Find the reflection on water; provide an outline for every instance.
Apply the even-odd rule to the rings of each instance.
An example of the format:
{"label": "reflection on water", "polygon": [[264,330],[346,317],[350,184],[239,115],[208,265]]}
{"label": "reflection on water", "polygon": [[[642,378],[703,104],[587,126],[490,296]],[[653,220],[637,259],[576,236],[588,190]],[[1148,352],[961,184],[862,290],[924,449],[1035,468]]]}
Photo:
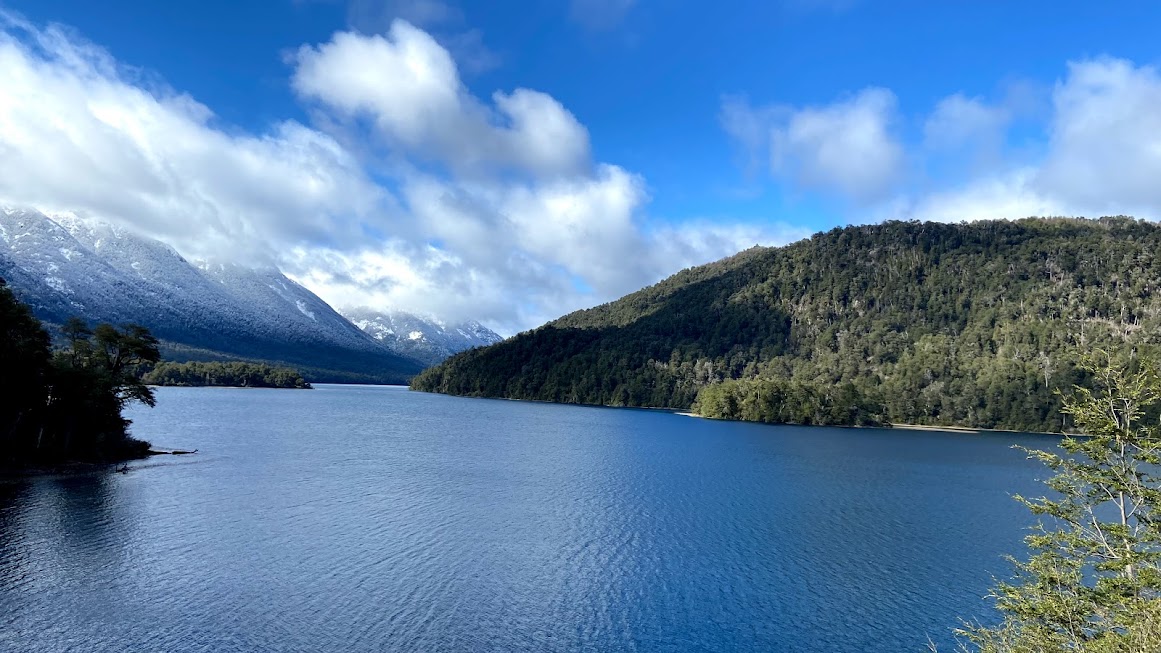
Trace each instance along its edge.
{"label": "reflection on water", "polygon": [[314,391],[161,389],[158,409],[133,414],[138,435],[163,445],[200,449],[197,457],[142,460],[129,472],[0,482],[0,651],[681,651],[694,650],[881,651],[924,650],[929,636],[949,649],[949,633],[962,617],[991,615],[983,599],[993,574],[1006,574],[1001,554],[1018,551],[1028,517],[1009,494],[1037,491],[1038,467],[1007,447],[1015,441],[1045,445],[1033,437],[782,427],[711,422],[662,413],[459,399],[384,388],[323,386]]}

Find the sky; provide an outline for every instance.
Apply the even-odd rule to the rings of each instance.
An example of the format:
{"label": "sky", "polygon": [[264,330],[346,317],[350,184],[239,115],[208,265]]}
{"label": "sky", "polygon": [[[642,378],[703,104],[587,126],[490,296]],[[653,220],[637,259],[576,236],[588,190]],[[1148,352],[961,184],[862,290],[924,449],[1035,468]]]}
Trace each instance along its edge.
{"label": "sky", "polygon": [[112,222],[165,241],[189,258],[276,266],[335,306],[409,309],[449,320],[475,318],[507,335],[567,313],[614,299],[676,272],[753,246],[785,244],[833,227],[898,219],[954,221],[1050,215],[1130,215],[1155,221],[1161,214],[1161,44],[1161,2],[801,0],[682,2],[651,0],[248,0],[148,3],[131,0],[0,0],[0,203]]}

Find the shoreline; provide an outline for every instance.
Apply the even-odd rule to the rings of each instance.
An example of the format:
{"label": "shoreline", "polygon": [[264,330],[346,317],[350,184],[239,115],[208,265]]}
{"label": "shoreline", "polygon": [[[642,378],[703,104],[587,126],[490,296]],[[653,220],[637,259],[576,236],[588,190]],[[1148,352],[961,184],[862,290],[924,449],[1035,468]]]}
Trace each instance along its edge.
{"label": "shoreline", "polygon": [[1060,437],[1075,437],[1080,434],[1073,434],[1054,432],[1022,431],[976,427],[927,425],[918,424],[892,423],[881,426],[831,425],[817,425],[769,423],[746,420],[731,420],[705,417],[696,413],[686,410],[675,410],[673,414],[694,418],[745,423],[762,424],[770,426],[828,426],[832,428],[873,429],[893,429],[934,432],[944,432],[970,434],[999,434],[1038,435]]}
{"label": "shoreline", "polygon": [[72,460],[44,464],[14,465],[0,466],[0,482],[42,477],[78,476],[98,473],[127,471],[129,463],[151,459],[157,456],[174,455],[190,455],[198,453],[198,450],[166,449],[151,448],[142,455],[115,461],[94,461]]}
{"label": "shoreline", "polygon": [[219,388],[249,390],[265,389],[288,390],[312,390],[314,386],[300,387],[256,386],[222,385],[212,384],[201,384],[197,385],[187,384],[167,384],[163,385],[153,384],[145,384],[150,388]]}
{"label": "shoreline", "polygon": [[1072,434],[1057,432],[1023,431],[1019,431],[1006,429],[996,429],[977,427],[949,426],[939,426],[912,424],[901,424],[891,424],[886,428],[891,428],[907,430],[928,431],[941,431],[974,434],[984,434],[988,433],[1005,434],[1034,435],[1040,435],[1060,437],[1075,436],[1079,434]]}
{"label": "shoreline", "polygon": [[456,398],[535,403],[556,405],[624,410],[640,410],[666,412],[675,415],[700,419],[765,425],[770,426],[790,426],[871,429],[892,429],[973,434],[1001,434],[1038,435],[1060,437],[1077,437],[1082,434],[1056,432],[1024,431],[976,427],[926,425],[919,424],[891,423],[880,426],[835,425],[816,425],[771,423],[746,420],[735,420],[704,417],[687,409],[656,407],[612,406],[597,404],[558,402],[548,400],[461,395],[413,389],[408,386],[410,392],[439,395]]}

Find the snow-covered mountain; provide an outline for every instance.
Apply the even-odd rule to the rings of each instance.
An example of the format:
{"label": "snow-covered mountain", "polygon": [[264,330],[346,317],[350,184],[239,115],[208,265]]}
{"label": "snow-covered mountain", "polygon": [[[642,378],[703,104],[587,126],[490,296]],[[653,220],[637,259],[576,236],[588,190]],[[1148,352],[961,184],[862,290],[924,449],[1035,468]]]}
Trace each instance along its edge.
{"label": "snow-covered mountain", "polygon": [[91,322],[140,323],[164,341],[171,355],[197,357],[219,355],[272,361],[300,367],[315,380],[399,382],[423,368],[419,361],[399,355],[346,320],[321,299],[274,268],[252,269],[234,265],[195,266],[165,244],[118,228],[67,218],[51,219],[35,211],[0,209],[0,274],[41,319],[54,324],[76,315]]}
{"label": "snow-covered mountain", "polygon": [[367,308],[341,309],[342,314],[356,326],[397,353],[416,359],[428,365],[433,365],[458,352],[477,347],[493,344],[502,340],[499,335],[474,320],[450,326],[434,318],[426,318],[403,311],[377,311]]}

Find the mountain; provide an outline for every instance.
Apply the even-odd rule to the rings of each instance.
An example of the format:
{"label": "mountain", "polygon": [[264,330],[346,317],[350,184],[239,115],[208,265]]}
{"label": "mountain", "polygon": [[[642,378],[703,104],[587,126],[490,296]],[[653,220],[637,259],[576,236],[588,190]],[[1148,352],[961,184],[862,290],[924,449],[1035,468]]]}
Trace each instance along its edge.
{"label": "mountain", "polygon": [[494,344],[503,340],[499,335],[474,320],[448,326],[433,317],[426,318],[403,311],[377,311],[366,308],[342,309],[342,314],[356,326],[394,352],[417,360],[427,365],[434,365],[459,352],[478,347]]}
{"label": "mountain", "polygon": [[7,209],[0,212],[0,275],[41,320],[58,324],[75,315],[90,322],[141,323],[163,341],[165,357],[176,360],[242,358],[296,367],[313,381],[402,382],[423,368],[422,363],[392,352],[346,320],[322,300],[274,268],[254,269],[236,265],[195,266],[160,241],[135,235],[123,229],[67,218],[52,219],[34,211]]}
{"label": "mountain", "polygon": [[1079,354],[1098,350],[1156,352],[1161,336],[1161,231],[1156,224],[1120,217],[1099,219],[1034,219],[953,224],[900,222],[836,229],[781,248],[755,248],[716,263],[687,270],[614,302],[574,313],[493,346],[459,354],[413,379],[414,389],[456,394],[609,405],[696,408],[710,416],[777,422],[832,423],[888,422],[1048,431],[1065,428],[1055,390],[1086,382],[1074,365]]}

